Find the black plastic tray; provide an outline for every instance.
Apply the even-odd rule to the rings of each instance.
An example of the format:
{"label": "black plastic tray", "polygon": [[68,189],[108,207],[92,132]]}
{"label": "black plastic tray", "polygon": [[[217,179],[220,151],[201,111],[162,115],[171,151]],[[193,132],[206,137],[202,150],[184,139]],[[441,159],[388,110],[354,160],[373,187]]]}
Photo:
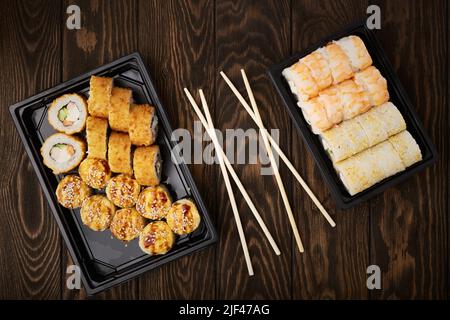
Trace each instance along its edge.
{"label": "black plastic tray", "polygon": [[[97,293],[178,258],[196,251],[216,242],[217,235],[202,199],[186,164],[180,161],[175,164],[171,159],[171,154],[174,144],[170,139],[172,130],[163,107],[156,93],[150,77],[139,54],[133,53],[59,85],[11,106],[10,111],[25,148],[74,262],[79,266],[82,272],[82,280],[88,295]],[[46,137],[55,132],[47,122],[47,110],[53,99],[63,94],[76,92],[88,96],[90,75],[113,76],[115,85],[132,88],[135,103],[150,103],[156,107],[159,120],[158,144],[160,145],[163,161],[162,183],[167,185],[174,199],[189,197],[195,201],[202,218],[199,228],[191,234],[178,238],[175,247],[163,256],[148,256],[140,250],[137,238],[127,244],[112,238],[111,231],[95,232],[84,226],[80,217],[79,210],[68,210],[58,204],[55,194],[56,187],[62,175],[55,176],[52,171],[43,165],[40,150],[42,144]]]}
{"label": "black plastic tray", "polygon": [[[269,68],[268,73],[278,92],[281,96],[295,126],[305,141],[314,159],[330,189],[332,196],[339,207],[345,209],[356,205],[372,197],[390,187],[404,180],[433,163],[437,160],[437,153],[433,144],[425,132],[411,103],[392,66],[388,60],[382,48],[376,39],[373,32],[366,27],[365,23],[358,23],[347,28],[343,31],[326,38],[303,52],[294,54],[280,63]],[[302,115],[295,98],[291,92],[287,82],[282,75],[283,70],[311,52],[333,40],[337,40],[348,35],[357,35],[363,40],[373,60],[373,65],[378,68],[387,81],[391,100],[397,107],[406,121],[407,129],[416,140],[422,152],[423,160],[417,163],[403,171],[383,180],[371,187],[353,196],[348,193],[335,171],[331,161],[324,150],[318,136],[313,133]]]}

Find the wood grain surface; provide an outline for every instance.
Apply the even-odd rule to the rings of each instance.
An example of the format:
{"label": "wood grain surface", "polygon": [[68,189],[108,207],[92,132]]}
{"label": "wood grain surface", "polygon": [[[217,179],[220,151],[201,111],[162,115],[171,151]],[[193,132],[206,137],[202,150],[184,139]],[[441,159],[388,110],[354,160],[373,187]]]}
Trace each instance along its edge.
{"label": "wood grain surface", "polygon": [[[19,299],[88,299],[84,290],[68,290],[66,269],[72,262],[9,115],[8,106],[34,94],[134,51],[139,51],[152,77],[173,128],[185,128],[193,133],[196,117],[182,92],[185,86],[198,98],[197,89],[204,88],[215,125],[223,132],[232,128],[252,129],[256,126],[219,75],[222,69],[246,97],[239,69],[245,67],[266,127],[278,129],[280,145],[338,224],[334,229],[329,225],[281,161],[281,173],[305,248],[304,254],[298,252],[274,177],[260,175],[262,164],[233,165],[273,235],[283,254],[276,257],[236,187],[237,200],[256,276],[248,276],[231,209],[219,167],[193,163],[190,168],[219,234],[219,241],[216,245],[168,264],[93,297],[99,299],[442,299],[449,298],[449,248],[448,243],[449,173],[449,50],[450,8],[446,0],[399,2],[379,0],[371,3],[380,6],[382,27],[376,34],[439,153],[439,161],[432,167],[351,210],[338,210],[303,140],[299,137],[266,73],[268,67],[294,52],[304,50],[324,37],[366,17],[367,0],[285,0],[237,1],[215,0],[186,1],[104,0],[0,1],[0,104],[1,170],[0,185],[0,298]],[[382,273],[382,290],[368,290],[366,268],[372,264],[380,265]],[[66,7],[76,3],[81,9],[81,30],[67,30]]]}

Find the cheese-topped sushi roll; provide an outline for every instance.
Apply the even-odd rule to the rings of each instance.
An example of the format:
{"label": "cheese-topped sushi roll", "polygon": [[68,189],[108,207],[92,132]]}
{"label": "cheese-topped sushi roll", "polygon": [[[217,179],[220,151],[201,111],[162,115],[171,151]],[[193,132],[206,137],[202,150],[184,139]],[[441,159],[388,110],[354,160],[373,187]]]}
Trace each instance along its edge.
{"label": "cheese-topped sushi roll", "polygon": [[404,119],[400,112],[396,106],[390,102],[388,102],[383,104],[372,109],[378,118],[383,120],[379,122],[381,122],[388,136],[391,136],[402,131],[406,129],[406,124]]}
{"label": "cheese-topped sushi roll", "polygon": [[168,190],[164,185],[159,185],[154,187],[148,187],[141,192],[139,196],[138,200],[136,204],[136,208],[139,213],[146,218],[154,220],[165,218],[172,204],[172,199]]}
{"label": "cheese-topped sushi roll", "polygon": [[182,199],[173,203],[172,206],[167,215],[166,218],[167,223],[174,233],[181,235],[188,234],[196,230],[200,223],[201,219],[196,206],[191,200],[187,199]]}
{"label": "cheese-topped sushi roll", "polygon": [[130,106],[132,99],[132,90],[124,88],[113,87],[111,97],[111,103],[109,111],[109,124],[112,130],[124,132],[128,132],[129,128],[129,118]]}
{"label": "cheese-topped sushi roll", "polygon": [[319,91],[325,89],[331,85],[333,80],[329,66],[327,61],[320,52],[316,50],[308,55],[301,59],[300,58],[300,62],[306,65],[310,71],[311,75],[317,84]]}
{"label": "cheese-topped sushi roll", "polygon": [[337,88],[339,91],[339,95],[343,109],[343,119],[346,120],[350,119],[362,113],[367,111],[371,106],[368,94],[365,91],[362,87],[358,85],[355,81],[351,80],[347,80],[339,84]]}
{"label": "cheese-topped sushi roll", "polygon": [[353,72],[350,61],[345,53],[339,46],[334,43],[331,43],[326,46],[319,49],[318,50],[324,57],[327,61],[332,75],[333,80],[333,84],[337,84],[352,77],[354,73]]}
{"label": "cheese-topped sushi roll", "polygon": [[107,150],[107,141],[108,123],[106,119],[99,118],[95,117],[88,117],[86,124],[86,137],[88,148],[88,158],[94,158],[106,160]]}
{"label": "cheese-topped sushi roll", "polygon": [[157,133],[158,129],[158,120],[155,108],[147,104],[141,105],[133,105],[130,110],[129,131],[131,142],[132,144],[140,146],[148,146],[153,144],[156,140]]}
{"label": "cheese-topped sushi roll", "polygon": [[109,200],[110,200],[117,206],[121,208],[126,208],[133,207],[136,203],[138,199],[140,193],[141,187],[136,180],[125,174],[120,174],[110,179],[107,184],[106,190],[106,194]]}
{"label": "cheese-topped sushi roll", "polygon": [[368,67],[372,64],[372,60],[370,55],[367,50],[365,45],[361,38],[357,36],[351,35],[352,36],[345,37],[335,42],[346,54],[350,60],[353,71],[357,72],[364,69]]}
{"label": "cheese-topped sushi roll", "polygon": [[135,177],[139,184],[147,186],[155,186],[160,184],[162,167],[162,161],[159,146],[157,145],[153,145],[148,147],[137,147],[134,153],[133,164]]}
{"label": "cheese-topped sushi roll", "polygon": [[79,176],[73,175],[68,175],[63,178],[59,183],[56,190],[56,194],[58,202],[64,207],[71,209],[81,207],[85,199],[87,199],[91,194],[91,190],[82,180]]}
{"label": "cheese-topped sushi roll", "polygon": [[104,188],[111,177],[111,171],[107,161],[101,159],[87,158],[82,161],[80,165],[78,170],[80,176],[86,184],[95,189],[100,189]]}
{"label": "cheese-topped sushi roll", "polygon": [[319,92],[319,88],[310,71],[306,65],[302,63],[298,62],[288,68],[284,69],[282,73],[289,85],[291,90],[296,96],[299,101],[306,101],[311,98],[317,96]]}
{"label": "cheese-topped sushi roll", "polygon": [[338,124],[343,121],[344,112],[342,103],[339,94],[339,90],[334,86],[324,90],[319,93],[318,101],[322,104],[326,112],[327,117],[329,121],[333,124]]}
{"label": "cheese-topped sushi roll", "polygon": [[373,66],[371,66],[360,72],[356,73],[354,78],[356,83],[360,85],[367,93],[369,97],[371,106],[381,105],[389,100],[389,94],[387,86],[387,82],[385,78],[381,74],[378,69]]}
{"label": "cheese-topped sushi roll", "polygon": [[48,168],[52,169],[54,174],[66,173],[78,166],[85,156],[86,148],[85,142],[81,138],[61,133],[57,133],[48,137],[44,142],[41,148],[41,153],[44,163]]}
{"label": "cheese-topped sushi roll", "polygon": [[102,118],[108,118],[109,111],[110,105],[111,94],[113,83],[113,79],[111,78],[105,77],[91,76],[90,81],[90,87],[88,103],[88,110],[90,115]]}
{"label": "cheese-topped sushi roll", "polygon": [[320,100],[314,98],[307,101],[301,102],[297,102],[302,111],[303,115],[305,119],[311,127],[313,133],[318,134],[328,129],[333,126],[332,122],[328,120],[327,113],[325,109]]}
{"label": "cheese-topped sushi roll", "polygon": [[56,130],[68,134],[72,134],[80,132],[85,128],[87,113],[87,105],[84,97],[77,94],[66,94],[55,99],[48,110],[48,123]]}
{"label": "cheese-topped sushi roll", "polygon": [[93,195],[85,200],[82,205],[80,213],[83,224],[87,226],[91,229],[95,231],[103,231],[109,228],[114,215],[116,211],[116,209],[113,203],[103,195]]}
{"label": "cheese-topped sushi roll", "polygon": [[139,236],[140,232],[144,229],[146,221],[134,208],[123,209],[117,210],[110,225],[110,229],[113,235],[119,240],[126,241],[130,241]]}
{"label": "cheese-topped sushi roll", "polygon": [[405,130],[389,138],[389,141],[401,159],[404,166],[408,167],[422,160],[422,156],[421,151],[417,143],[410,133]]}
{"label": "cheese-topped sushi roll", "polygon": [[154,221],[156,222],[151,222],[141,231],[139,241],[139,245],[142,251],[150,255],[159,255],[167,253],[173,246],[175,242],[175,236],[174,234],[166,222],[162,221]]}
{"label": "cheese-topped sushi roll", "polygon": [[126,173],[132,175],[133,173],[133,169],[131,165],[131,156],[132,158],[131,149],[131,143],[129,135],[126,133],[112,131],[109,138],[108,149],[108,160],[111,171],[117,173]]}

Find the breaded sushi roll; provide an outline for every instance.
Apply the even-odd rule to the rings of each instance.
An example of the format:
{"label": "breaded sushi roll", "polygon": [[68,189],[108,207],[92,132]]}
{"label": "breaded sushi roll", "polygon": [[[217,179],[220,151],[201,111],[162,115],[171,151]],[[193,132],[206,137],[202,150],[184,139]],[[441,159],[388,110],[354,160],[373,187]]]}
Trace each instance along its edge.
{"label": "breaded sushi roll", "polygon": [[389,138],[389,141],[401,159],[404,166],[408,167],[422,160],[422,156],[421,151],[417,143],[410,133],[405,130]]}
{"label": "breaded sushi roll", "polygon": [[87,185],[95,189],[103,189],[111,177],[111,171],[107,161],[100,159],[91,158],[87,158],[82,161],[80,165],[78,170],[80,176]]}
{"label": "breaded sushi roll", "polygon": [[333,80],[333,84],[337,84],[343,81],[351,78],[354,74],[352,69],[350,60],[343,50],[335,43],[331,43],[326,46],[317,50],[323,55],[323,57],[327,60],[331,73]]}
{"label": "breaded sushi roll", "polygon": [[307,122],[311,127],[313,133],[318,134],[325,131],[333,126],[332,122],[328,120],[327,112],[320,100],[316,98],[314,98],[307,101],[301,102],[299,100],[298,104],[302,111],[304,117]]}
{"label": "breaded sushi roll", "polygon": [[88,110],[90,115],[93,116],[107,119],[108,117],[110,105],[111,93],[113,85],[113,79],[111,78],[105,77],[91,76],[90,81],[90,87],[88,103]]}
{"label": "breaded sushi roll", "polygon": [[80,132],[85,129],[87,114],[87,106],[85,98],[83,96],[76,94],[66,94],[59,97],[54,100],[48,110],[48,123],[56,130],[68,134],[72,134]]}
{"label": "breaded sushi roll", "polygon": [[56,196],[59,203],[64,207],[70,209],[78,208],[82,206],[83,202],[91,195],[91,190],[82,180],[79,176],[73,175],[68,175],[63,178],[59,183],[56,190]]}
{"label": "breaded sushi roll", "polygon": [[155,186],[160,184],[162,167],[162,161],[159,146],[157,145],[153,145],[148,147],[138,147],[135,149],[134,156],[133,160],[134,172],[135,177],[139,184],[146,186]]}
{"label": "breaded sushi roll", "polygon": [[375,106],[383,104],[389,100],[389,94],[387,86],[387,82],[385,78],[381,74],[378,69],[373,66],[371,66],[360,72],[356,73],[354,78],[356,83],[362,87],[367,93],[369,97],[371,106]]}
{"label": "breaded sushi roll", "polygon": [[299,101],[306,101],[313,97],[317,96],[319,92],[319,87],[313,77],[308,67],[304,63],[298,62],[290,67],[284,69],[282,73],[288,83],[291,90],[296,96]]}
{"label": "breaded sushi roll", "polygon": [[146,222],[145,218],[140,215],[134,208],[123,209],[117,210],[112,220],[110,227],[112,233],[118,240],[125,241],[130,241],[138,237],[142,230],[144,229]]}
{"label": "breaded sushi roll", "polygon": [[41,154],[43,158],[43,162],[48,168],[52,169],[54,174],[66,173],[78,166],[85,156],[86,150],[85,141],[78,137],[72,136],[62,133],[55,133],[47,138],[44,142],[41,148]]}
{"label": "breaded sushi roll", "polygon": [[133,105],[130,110],[129,131],[130,138],[133,145],[144,146],[148,146],[153,144],[156,140],[157,133],[158,129],[158,120],[155,108],[147,104],[143,104],[141,105]]}
{"label": "breaded sushi roll", "polygon": [[166,218],[167,223],[174,233],[181,235],[188,234],[196,230],[200,223],[201,219],[198,211],[196,206],[192,200],[186,199],[182,199],[173,203],[172,206],[167,215]]}
{"label": "breaded sushi roll", "polygon": [[125,88],[113,87],[111,97],[111,103],[109,111],[109,124],[112,130],[124,132],[128,132],[129,128],[129,120],[130,106],[132,99],[132,90]]}
{"label": "breaded sushi roll", "polygon": [[347,80],[336,86],[339,92],[340,101],[343,107],[343,119],[347,120],[367,111],[372,106],[369,99],[369,96],[363,87],[359,86],[355,81],[351,80]]}
{"label": "breaded sushi roll", "polygon": [[317,98],[324,108],[328,119],[332,124],[338,124],[343,121],[344,114],[343,105],[339,95],[339,91],[336,86],[332,86],[320,92],[318,98]]}
{"label": "breaded sushi roll", "polygon": [[168,190],[164,185],[160,185],[153,187],[148,187],[141,192],[139,196],[138,200],[136,204],[136,208],[139,213],[146,218],[154,220],[165,218],[170,209],[172,203],[172,199]]}
{"label": "breaded sushi roll", "polygon": [[175,236],[174,234],[166,222],[162,221],[154,221],[156,222],[151,222],[141,231],[139,241],[139,245],[142,251],[150,255],[161,255],[166,253],[171,250],[175,242]]}
{"label": "breaded sushi roll", "polygon": [[372,109],[374,113],[380,119],[382,119],[381,123],[388,136],[391,136],[401,131],[406,129],[406,123],[402,115],[396,106],[392,102],[387,102]]}
{"label": "breaded sushi roll", "polygon": [[318,87],[319,91],[324,89],[328,87],[332,84],[333,80],[329,66],[327,61],[320,52],[316,50],[308,55],[301,59],[300,58],[300,62],[306,65],[310,71],[311,75],[315,81]]}
{"label": "breaded sushi roll", "polygon": [[108,149],[108,161],[111,171],[117,173],[124,173],[132,175],[133,173],[132,162],[131,143],[129,135],[126,133],[112,131],[109,138]]}
{"label": "breaded sushi roll", "polygon": [[116,209],[113,203],[103,195],[93,195],[85,200],[82,205],[80,213],[83,224],[87,226],[91,229],[95,231],[103,231],[109,228],[116,211]]}
{"label": "breaded sushi roll", "polygon": [[110,179],[107,184],[106,188],[106,192],[107,198],[113,202],[117,206],[121,208],[128,208],[133,207],[136,203],[138,199],[140,193],[141,187],[137,181],[128,175],[124,174],[120,174]]}
{"label": "breaded sushi roll", "polygon": [[88,148],[88,158],[93,158],[105,160],[107,159],[107,143],[108,139],[107,135],[108,129],[108,123],[106,119],[95,117],[87,117],[86,128],[86,137]]}
{"label": "breaded sushi roll", "polygon": [[347,37],[342,38],[335,42],[345,53],[348,57],[350,61],[353,71],[356,72],[364,69],[368,67],[372,64],[372,60],[370,54],[369,54],[365,45],[361,38],[357,36],[352,35]]}

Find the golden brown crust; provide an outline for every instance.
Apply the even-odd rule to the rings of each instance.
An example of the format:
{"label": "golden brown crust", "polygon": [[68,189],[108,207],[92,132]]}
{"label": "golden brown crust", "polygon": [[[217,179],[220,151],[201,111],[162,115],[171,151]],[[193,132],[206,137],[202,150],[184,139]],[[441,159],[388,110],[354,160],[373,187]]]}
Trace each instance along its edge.
{"label": "golden brown crust", "polygon": [[88,117],[86,124],[86,138],[88,146],[88,158],[94,158],[106,160],[107,148],[107,137],[108,123],[106,119],[99,118],[95,117]]}
{"label": "golden brown crust", "polygon": [[105,187],[108,181],[111,177],[111,171],[107,162],[107,161],[101,159],[87,158],[80,164],[79,168],[79,172],[80,176],[86,184],[95,189],[101,189]]}
{"label": "golden brown crust", "polygon": [[139,245],[142,251],[150,255],[159,255],[167,253],[173,246],[175,242],[175,235],[165,221],[156,221],[150,223],[144,228],[140,234]]}
{"label": "golden brown crust", "polygon": [[133,174],[133,169],[131,165],[131,144],[129,136],[127,133],[122,133],[112,131],[109,138],[108,149],[108,160],[110,168],[112,172],[121,173]]}
{"label": "golden brown crust", "polygon": [[165,217],[170,209],[172,203],[172,199],[168,190],[164,185],[159,185],[155,187],[148,187],[141,192],[139,196],[138,200],[136,204],[136,208],[139,213],[146,218],[154,220],[161,219]]}
{"label": "golden brown crust", "polygon": [[133,179],[128,175],[124,174],[119,175],[114,177],[109,180],[106,189],[106,194],[109,200],[110,200],[117,206],[123,208],[128,208],[134,206],[139,196],[141,188],[137,181]]}
{"label": "golden brown crust", "polygon": [[[54,100],[53,101],[47,112],[47,115],[50,115],[52,113],[53,109],[61,108],[60,101],[63,101],[71,97],[75,97],[80,100],[76,101],[81,103],[80,107],[84,109],[85,113],[87,109],[87,103],[85,97],[81,95],[74,93],[71,94],[65,94],[59,97]],[[78,133],[84,130],[86,126],[86,125],[85,121],[84,124],[76,129],[69,130],[67,127],[65,131],[63,131],[58,128],[56,123],[52,122],[57,119],[52,117],[48,116],[48,121],[51,126],[56,130],[68,134],[72,135],[73,134]]]}
{"label": "golden brown crust", "polygon": [[58,185],[56,190],[56,194],[58,201],[63,207],[71,209],[81,207],[83,201],[91,195],[91,190],[82,180],[79,176],[73,175],[68,175],[61,180]]}
{"label": "golden brown crust", "polygon": [[130,110],[130,114],[129,131],[130,137],[132,144],[140,146],[148,146],[154,143],[156,139],[156,136],[152,130],[151,126],[153,118],[156,116],[155,108],[147,104],[140,105],[133,105]]}
{"label": "golden brown crust", "polygon": [[116,210],[114,204],[108,199],[102,195],[94,195],[84,200],[80,213],[83,224],[84,224],[94,231],[103,231],[107,229],[110,225]]}
{"label": "golden brown crust", "polygon": [[118,239],[124,241],[130,241],[139,236],[140,232],[144,229],[146,221],[134,208],[124,209],[118,210],[114,216],[110,226],[110,229],[113,235]]}
{"label": "golden brown crust", "polygon": [[109,111],[109,124],[112,130],[124,132],[128,132],[129,126],[129,121],[130,105],[132,97],[132,90],[124,88],[114,87],[113,86],[111,98],[111,103]]}
{"label": "golden brown crust", "polygon": [[155,186],[160,184],[161,159],[159,145],[154,145],[147,147],[139,147],[135,149],[133,161],[134,172],[136,179],[141,185],[150,186]]}
{"label": "golden brown crust", "polygon": [[194,202],[188,199],[182,199],[173,203],[172,206],[167,215],[166,218],[167,223],[174,233],[181,235],[188,234],[196,230],[200,223],[201,219],[197,208]]}
{"label": "golden brown crust", "polygon": [[110,106],[111,92],[113,84],[113,78],[103,77],[91,76],[90,81],[90,89],[88,103],[88,111],[90,115],[102,118],[108,118],[109,108]]}

